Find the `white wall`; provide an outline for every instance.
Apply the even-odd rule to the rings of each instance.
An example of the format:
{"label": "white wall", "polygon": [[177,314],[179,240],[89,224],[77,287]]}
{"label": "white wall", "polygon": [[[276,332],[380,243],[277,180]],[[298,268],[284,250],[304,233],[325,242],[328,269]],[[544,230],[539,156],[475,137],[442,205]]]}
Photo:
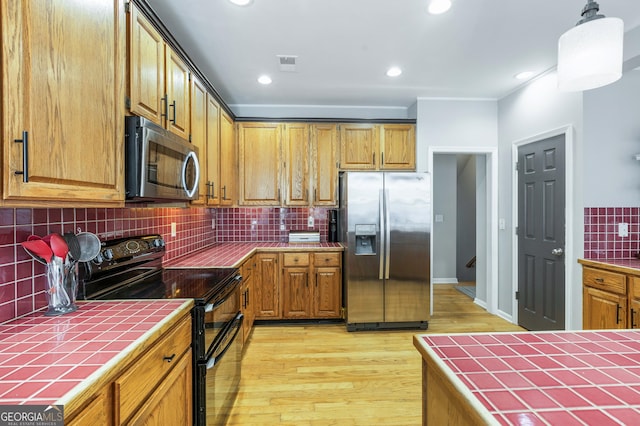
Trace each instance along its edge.
{"label": "white wall", "polygon": [[446,154],[434,155],[432,176],[433,180],[433,209],[434,217],[442,216],[443,222],[434,221],[432,226],[433,252],[433,263],[432,267],[434,283],[457,283],[456,263],[457,227],[457,162],[456,155]]}
{"label": "white wall", "polygon": [[254,117],[262,119],[268,118],[281,119],[281,117],[306,119],[310,118],[317,119],[338,119],[342,118],[372,120],[375,119],[410,119],[415,118],[415,106],[405,107],[352,106],[333,106],[303,105],[260,105],[230,104],[229,106],[235,115],[239,117],[248,118]]}
{"label": "white wall", "polygon": [[416,131],[417,143],[417,171],[428,171],[428,146],[445,147],[494,147],[498,144],[497,121],[497,104],[496,100],[472,99],[436,99],[418,98],[417,107],[417,127]]}
{"label": "white wall", "polygon": [[635,154],[640,154],[640,71],[628,71],[619,81],[608,86],[584,93],[584,185],[585,189],[584,198],[585,207],[640,207],[640,161],[635,160]]}
{"label": "white wall", "polygon": [[456,275],[459,281],[476,281],[475,267],[471,268],[465,267],[468,261],[477,254],[476,249],[476,195],[477,191],[476,178],[476,155],[459,155],[457,158],[458,165],[457,188],[457,233],[456,238],[457,242],[456,247],[457,252],[456,265]]}

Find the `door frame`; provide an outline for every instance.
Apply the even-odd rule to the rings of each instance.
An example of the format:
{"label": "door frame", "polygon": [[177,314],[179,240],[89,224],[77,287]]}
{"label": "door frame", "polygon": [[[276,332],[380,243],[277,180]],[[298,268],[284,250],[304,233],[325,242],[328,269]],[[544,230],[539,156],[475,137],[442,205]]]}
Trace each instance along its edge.
{"label": "door frame", "polygon": [[[433,160],[435,154],[460,154],[485,155],[486,159],[486,170],[485,168],[487,186],[486,195],[486,224],[487,234],[485,251],[486,255],[486,269],[485,280],[487,286],[486,291],[486,305],[480,303],[489,313],[498,315],[498,213],[498,147],[448,146],[428,146],[428,170],[432,174],[431,185],[431,194],[433,194]],[[430,311],[433,316],[433,268],[431,268],[430,277],[431,282],[430,291]],[[433,238],[430,238],[430,264],[433,265]],[[432,236],[435,210],[432,205]]]}
{"label": "door frame", "polygon": [[571,296],[574,270],[570,262],[576,259],[574,241],[571,237],[571,232],[574,228],[574,199],[571,191],[574,181],[574,151],[575,131],[572,125],[567,125],[512,142],[512,217],[513,221],[512,236],[512,289],[513,293],[512,308],[512,323],[519,324],[518,311],[518,302],[515,296],[518,286],[518,261],[519,257],[518,246],[518,236],[515,231],[518,224],[518,172],[515,167],[518,160],[518,150],[521,146],[564,134],[565,150],[565,245],[564,249],[565,255],[565,329],[571,329],[573,324],[571,320],[571,315],[575,302]]}

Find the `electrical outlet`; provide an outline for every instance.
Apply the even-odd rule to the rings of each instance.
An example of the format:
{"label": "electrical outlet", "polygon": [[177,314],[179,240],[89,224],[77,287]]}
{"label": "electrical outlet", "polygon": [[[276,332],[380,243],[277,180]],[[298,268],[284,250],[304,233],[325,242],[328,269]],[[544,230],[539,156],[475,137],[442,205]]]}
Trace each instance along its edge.
{"label": "electrical outlet", "polygon": [[623,237],[628,237],[629,233],[628,228],[628,223],[618,223],[618,236]]}
{"label": "electrical outlet", "polygon": [[314,218],[313,216],[309,216],[308,219],[308,226],[309,228],[313,228],[314,226]]}
{"label": "electrical outlet", "polygon": [[177,229],[176,224],[177,223],[173,222],[171,224],[171,237],[176,237],[177,233]]}
{"label": "electrical outlet", "polygon": [[211,229],[215,229],[216,224],[215,223],[215,219],[212,218],[211,223]]}

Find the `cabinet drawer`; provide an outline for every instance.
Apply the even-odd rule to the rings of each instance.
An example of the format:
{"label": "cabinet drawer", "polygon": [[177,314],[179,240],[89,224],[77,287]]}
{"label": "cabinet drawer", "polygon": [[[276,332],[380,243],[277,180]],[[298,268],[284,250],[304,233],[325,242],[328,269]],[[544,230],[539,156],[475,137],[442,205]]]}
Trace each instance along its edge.
{"label": "cabinet drawer", "polygon": [[634,276],[630,276],[629,279],[630,290],[630,294],[631,298],[640,300],[640,277]]}
{"label": "cabinet drawer", "polygon": [[[119,424],[124,423],[131,415],[135,413],[139,406],[171,370],[175,366],[181,355],[187,351],[191,342],[191,316],[184,318],[174,329],[148,349],[146,353],[135,361],[130,368],[115,381],[115,403],[119,410]],[[165,357],[173,357],[170,361]]]}
{"label": "cabinet drawer", "polygon": [[623,274],[587,267],[583,267],[583,284],[587,286],[593,287],[623,295],[626,295],[627,291],[626,276]]}
{"label": "cabinet drawer", "polygon": [[241,267],[241,274],[244,280],[246,281],[251,275],[253,271],[254,267],[254,262],[253,258],[250,258],[243,263]]}
{"label": "cabinet drawer", "polygon": [[309,253],[283,253],[283,264],[285,267],[296,266],[309,266]]}
{"label": "cabinet drawer", "polygon": [[341,256],[341,252],[330,252],[326,253],[322,252],[314,253],[314,266],[340,266]]}

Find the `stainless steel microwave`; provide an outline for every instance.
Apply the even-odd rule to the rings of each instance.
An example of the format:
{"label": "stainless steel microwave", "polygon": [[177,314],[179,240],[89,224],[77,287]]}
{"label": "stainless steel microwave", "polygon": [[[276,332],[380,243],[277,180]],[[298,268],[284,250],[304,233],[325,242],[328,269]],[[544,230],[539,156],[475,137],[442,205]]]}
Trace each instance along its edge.
{"label": "stainless steel microwave", "polygon": [[198,198],[199,167],[197,147],[145,118],[134,116],[127,116],[125,120],[125,181],[127,201],[188,201]]}

